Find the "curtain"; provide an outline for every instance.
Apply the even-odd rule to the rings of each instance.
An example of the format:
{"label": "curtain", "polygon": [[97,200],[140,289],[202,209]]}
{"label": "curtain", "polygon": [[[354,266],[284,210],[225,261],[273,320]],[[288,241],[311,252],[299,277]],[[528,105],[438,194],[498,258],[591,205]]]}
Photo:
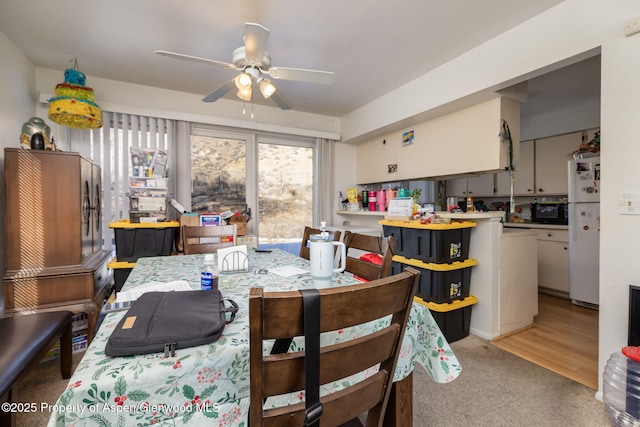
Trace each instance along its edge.
{"label": "curtain", "polygon": [[314,184],[314,194],[315,198],[314,203],[315,207],[313,221],[314,225],[320,225],[322,221],[327,223],[327,225],[331,225],[333,221],[333,217],[334,207],[332,194],[334,185],[333,180],[334,175],[333,164],[333,154],[335,141],[321,138],[316,138],[316,154],[315,158],[316,164],[316,178]]}
{"label": "curtain", "polygon": [[103,127],[98,129],[89,129],[83,130],[66,128],[62,143],[56,142],[59,149],[66,151],[74,151],[101,167],[102,191],[102,227],[103,249],[114,250],[114,235],[109,223],[128,218],[129,206],[128,189],[131,172],[130,147],[137,147],[164,150],[168,155],[169,196],[175,195],[175,173],[176,169],[175,148],[175,122],[172,120],[103,111]]}

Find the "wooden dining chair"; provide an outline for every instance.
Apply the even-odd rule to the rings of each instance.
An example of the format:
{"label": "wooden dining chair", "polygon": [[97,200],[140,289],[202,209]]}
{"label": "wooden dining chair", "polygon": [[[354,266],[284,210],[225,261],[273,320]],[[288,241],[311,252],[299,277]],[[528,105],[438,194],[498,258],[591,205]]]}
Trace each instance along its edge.
{"label": "wooden dining chair", "polygon": [[[307,226],[305,226],[299,254],[299,256],[308,260],[310,259],[310,250],[307,245],[310,236],[316,234],[320,234],[322,231],[318,229]],[[340,241],[341,231],[335,230],[330,232],[334,234],[333,241]]]}
{"label": "wooden dining chair", "polygon": [[207,253],[215,253],[219,249],[236,245],[237,235],[236,223],[231,225],[217,226],[192,226],[182,225],[183,249],[185,255]]}
{"label": "wooden dining chair", "polygon": [[[310,310],[306,311],[302,291],[266,292],[263,288],[255,287],[250,290],[249,303],[250,347],[250,423],[251,427],[268,426],[302,426],[305,419],[306,402],[271,408],[268,397],[305,391],[306,382],[305,369],[309,368],[312,376],[319,376],[319,385],[331,384],[352,375],[366,371],[365,379],[338,391],[328,387],[330,391],[319,398],[321,405],[320,426],[362,425],[357,417],[366,414],[366,427],[380,426],[383,419],[404,334],[420,273],[409,266],[405,271],[387,278],[340,287],[310,290],[319,294],[319,327],[316,335],[305,337],[306,350],[288,352],[286,343],[284,352],[264,353],[265,340],[269,340],[267,348],[275,338],[274,349],[279,341],[305,335],[305,316],[309,316]],[[305,366],[305,362],[314,358],[312,343],[320,333],[340,330],[387,317],[391,320],[389,325],[377,331],[343,342],[320,346],[318,365]],[[319,394],[312,389],[306,391],[306,396]]]}
{"label": "wooden dining chair", "polygon": [[[355,275],[366,280],[374,280],[385,277],[390,276],[393,254],[396,244],[396,238],[392,236],[384,237],[354,233],[347,230],[343,238],[347,251],[346,266],[345,271]],[[381,258],[381,264],[376,264],[360,258],[364,253],[378,254]]]}

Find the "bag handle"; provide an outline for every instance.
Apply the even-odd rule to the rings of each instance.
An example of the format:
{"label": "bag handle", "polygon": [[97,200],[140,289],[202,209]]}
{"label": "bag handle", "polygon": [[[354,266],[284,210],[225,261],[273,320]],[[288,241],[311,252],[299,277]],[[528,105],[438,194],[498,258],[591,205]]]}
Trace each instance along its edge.
{"label": "bag handle", "polygon": [[[225,303],[223,310],[221,311],[224,313],[230,313],[230,320],[224,320],[226,324],[232,323],[239,309],[239,305],[233,300],[229,298],[223,298],[223,302],[228,301],[231,305],[231,307],[227,307]],[[226,315],[225,318],[226,319]]]}

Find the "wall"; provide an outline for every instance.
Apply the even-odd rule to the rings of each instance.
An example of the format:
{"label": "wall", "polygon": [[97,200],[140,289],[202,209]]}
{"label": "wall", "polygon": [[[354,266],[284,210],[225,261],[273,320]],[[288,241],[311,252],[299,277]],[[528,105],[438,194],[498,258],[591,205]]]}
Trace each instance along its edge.
{"label": "wall", "polygon": [[[242,114],[242,102],[222,99],[213,103],[201,102],[202,96],[87,76],[87,86],[93,87],[97,103],[103,110],[165,118],[251,130],[282,133],[331,139],[339,139],[340,122],[338,118],[289,110],[284,111],[274,107],[254,105],[254,120]],[[40,117],[47,117],[47,105],[43,102],[53,95],[56,85],[64,81],[63,71],[38,68],[36,78],[36,84],[40,102],[37,106]],[[53,122],[51,132],[60,140],[65,135],[64,130]]]}
{"label": "wall", "polygon": [[[0,198],[0,224],[4,224],[4,147],[20,147],[21,126],[31,117],[35,115],[35,68],[25,56],[0,32],[0,56],[3,64],[0,76],[0,92],[1,96],[0,109]],[[4,233],[3,230],[0,234],[0,259],[5,260]],[[0,283],[0,315],[4,309],[2,285]],[[4,277],[5,267],[4,262],[0,262],[0,275]]]}

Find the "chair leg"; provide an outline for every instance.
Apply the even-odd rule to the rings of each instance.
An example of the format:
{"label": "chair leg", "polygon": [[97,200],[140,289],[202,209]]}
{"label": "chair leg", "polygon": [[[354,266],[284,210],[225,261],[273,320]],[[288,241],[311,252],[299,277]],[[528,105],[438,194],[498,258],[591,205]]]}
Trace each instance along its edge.
{"label": "chair leg", "polygon": [[67,379],[71,377],[72,363],[72,322],[69,322],[68,326],[63,334],[60,338],[60,368],[63,379]]}

